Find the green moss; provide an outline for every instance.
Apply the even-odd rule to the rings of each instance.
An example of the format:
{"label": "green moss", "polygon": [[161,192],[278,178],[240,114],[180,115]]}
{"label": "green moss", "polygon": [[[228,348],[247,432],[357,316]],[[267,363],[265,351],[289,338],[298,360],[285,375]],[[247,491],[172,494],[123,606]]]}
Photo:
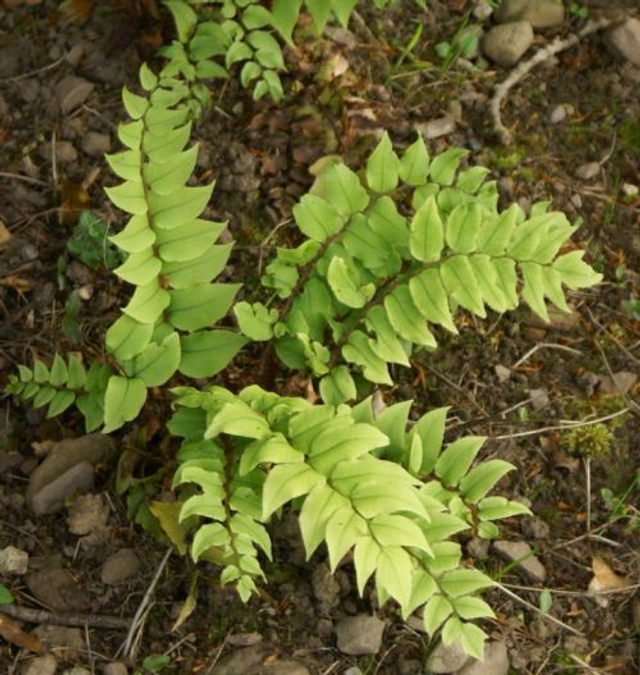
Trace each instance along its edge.
{"label": "green moss", "polygon": [[562,441],[562,445],[570,452],[588,457],[592,459],[603,459],[611,455],[613,448],[613,442],[614,438],[612,430],[605,423],[601,423],[577,428],[564,433]]}

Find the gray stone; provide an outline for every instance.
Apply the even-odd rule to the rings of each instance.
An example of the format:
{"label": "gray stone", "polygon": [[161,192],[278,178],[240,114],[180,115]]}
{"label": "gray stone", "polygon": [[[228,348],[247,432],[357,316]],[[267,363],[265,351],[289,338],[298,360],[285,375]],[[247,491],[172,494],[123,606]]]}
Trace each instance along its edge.
{"label": "gray stone", "polygon": [[640,190],[637,185],[632,184],[628,183],[623,183],[622,187],[622,191],[625,196],[630,197],[635,197],[639,195]]}
{"label": "gray stone", "polygon": [[494,372],[495,372],[499,382],[503,383],[509,380],[511,376],[511,370],[507,367],[499,364],[494,367]]}
{"label": "gray stone", "polygon": [[65,500],[76,494],[86,493],[91,491],[94,487],[95,474],[93,466],[88,461],[83,461],[68,470],[60,476],[46,485],[31,497],[27,493],[27,502],[36,516],[55,512],[63,508]]}
{"label": "gray stone", "polygon": [[[36,514],[52,513],[62,508],[64,501],[80,488],[86,492],[93,488],[93,466],[106,461],[116,453],[116,443],[111,437],[101,434],[93,434],[75,439],[64,440],[56,444],[43,462],[31,473],[26,493],[27,503]],[[64,478],[68,472],[79,466],[84,467],[74,476]],[[58,479],[65,479],[58,486],[54,485]],[[50,487],[49,491],[42,494],[45,489]]]}
{"label": "gray stone", "polygon": [[458,671],[469,661],[470,657],[464,650],[460,642],[455,640],[448,648],[441,641],[429,657],[427,663],[430,672],[436,675],[454,673]]}
{"label": "gray stone", "polygon": [[325,564],[320,564],[314,569],[311,580],[313,593],[320,606],[321,613],[326,613],[331,609],[337,605],[340,593],[340,586],[338,582],[331,573],[329,567]]}
{"label": "gray stone", "polygon": [[57,668],[57,663],[55,657],[52,655],[48,654],[46,655],[37,657],[32,659],[25,664],[21,670],[21,675],[55,675]]}
{"label": "gray stone", "polygon": [[27,79],[20,80],[15,84],[19,96],[25,103],[32,103],[40,96],[41,86],[38,80],[29,78]]}
{"label": "gray stone", "polygon": [[269,648],[261,643],[253,646],[237,650],[226,656],[221,659],[214,668],[211,675],[245,675],[249,673],[257,673],[270,652]]}
{"label": "gray stone", "polygon": [[472,537],[466,545],[467,554],[476,560],[484,560],[489,556],[490,541],[476,537]]}
{"label": "gray stone", "polygon": [[599,377],[599,392],[612,395],[625,395],[633,388],[638,378],[637,374],[629,371],[619,371],[612,375],[607,375]]}
{"label": "gray stone", "polygon": [[359,655],[376,654],[380,650],[385,623],[376,617],[363,614],[357,616],[344,618],[336,624],[335,629],[338,649],[344,654],[353,655]]}
{"label": "gray stone", "polygon": [[75,76],[67,76],[58,83],[55,88],[56,95],[61,110],[63,114],[67,114],[75,109],[84,103],[94,88],[94,85],[86,80]]}
{"label": "gray stone", "polygon": [[39,601],[57,611],[66,612],[86,610],[90,605],[90,599],[86,593],[80,589],[73,576],[68,570],[61,568],[56,568],[30,573],[25,579],[28,588]]}
{"label": "gray stone", "polygon": [[101,579],[104,584],[109,585],[118,585],[125,582],[137,573],[140,568],[140,561],[133,549],[121,549],[106,560],[101,571]]}
{"label": "gray stone", "polygon": [[524,542],[517,542],[502,540],[498,540],[493,543],[493,550],[508,562],[513,563],[517,562],[514,568],[535,583],[543,583],[546,578],[546,570],[538,558],[534,555],[530,546]]}
{"label": "gray stone", "polygon": [[493,13],[494,9],[491,5],[487,0],[478,0],[475,4],[472,13],[474,17],[480,21],[484,21],[488,19]]}
{"label": "gray stone", "polygon": [[29,555],[28,553],[12,546],[8,546],[0,551],[0,574],[7,574],[22,575],[26,574],[28,569]]}
{"label": "gray stone", "polygon": [[525,535],[533,539],[548,539],[550,535],[550,526],[544,521],[537,517],[524,518],[521,524],[522,530]]}
{"label": "gray stone", "polygon": [[549,120],[551,124],[558,124],[562,122],[566,119],[567,115],[567,111],[564,105],[560,104],[560,105],[555,106],[549,115]]}
{"label": "gray stone", "polygon": [[543,388],[529,390],[529,394],[532,406],[535,411],[539,411],[549,406],[550,404],[550,399],[547,390]]}
{"label": "gray stone", "polygon": [[73,628],[43,624],[36,628],[33,633],[40,641],[45,648],[66,660],[75,660],[85,651],[86,647],[85,640],[81,628]]}
{"label": "gray stone", "polygon": [[610,29],[607,35],[607,43],[615,54],[629,61],[635,65],[640,67],[640,20],[636,18],[629,18],[625,22]]}
{"label": "gray stone", "polygon": [[128,675],[128,670],[125,664],[120,662],[115,662],[105,665],[103,668],[103,675]]}
{"label": "gray stone", "polygon": [[357,666],[353,666],[344,671],[343,675],[363,675],[363,671],[358,667]]}
{"label": "gray stone", "polygon": [[78,160],[78,152],[70,141],[57,141],[54,148],[54,144],[50,142],[44,143],[40,149],[40,155],[46,160],[53,163],[54,155],[56,163],[72,163]]}
{"label": "gray stone", "polygon": [[558,26],[564,22],[565,16],[564,6],[562,0],[502,0],[494,15],[499,24],[514,21],[526,20],[535,28],[544,28]]}
{"label": "gray stone", "polygon": [[13,40],[8,44],[0,45],[0,79],[11,78],[22,74],[29,69],[33,51],[28,42],[23,40]]}
{"label": "gray stone", "polygon": [[498,641],[485,644],[484,660],[480,661],[473,659],[469,662],[459,671],[458,675],[508,675],[510,665],[507,648],[504,642]]}
{"label": "gray stone", "polygon": [[577,168],[575,173],[576,177],[582,180],[586,181],[591,180],[600,174],[601,166],[598,162],[591,162],[582,165]]}
{"label": "gray stone", "polygon": [[109,134],[90,131],[82,138],[82,150],[88,155],[94,157],[101,157],[110,151],[111,147],[111,138]]}
{"label": "gray stone", "polygon": [[447,115],[437,119],[431,120],[425,123],[420,123],[416,125],[416,130],[420,133],[427,139],[435,139],[451,133],[456,130],[456,120],[451,116]]}
{"label": "gray stone", "polygon": [[493,61],[505,67],[510,67],[515,65],[529,48],[533,42],[534,36],[531,24],[527,21],[517,21],[494,27],[485,35],[482,44],[485,55]]}

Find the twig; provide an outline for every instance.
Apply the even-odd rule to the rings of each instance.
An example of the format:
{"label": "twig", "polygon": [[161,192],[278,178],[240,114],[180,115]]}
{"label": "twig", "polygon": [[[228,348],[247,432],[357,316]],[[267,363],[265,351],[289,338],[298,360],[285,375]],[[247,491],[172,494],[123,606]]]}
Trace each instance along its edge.
{"label": "twig", "polygon": [[41,186],[49,187],[49,184],[44,181],[19,174],[12,173],[8,172],[0,172],[0,178],[6,178],[12,180],[18,180],[29,183]]}
{"label": "twig", "polygon": [[148,588],[131,622],[129,630],[122,649],[127,656],[128,654],[135,634],[140,624],[146,608],[150,601],[151,597],[163,571],[168,561],[173,549],[169,547],[164,555]]}
{"label": "twig", "polygon": [[0,85],[2,84],[15,82],[35,76],[53,69],[62,64],[66,59],[68,54],[66,53],[55,61],[41,68],[17,76],[1,79],[0,80]]}
{"label": "twig", "polygon": [[553,343],[543,343],[545,342],[537,344],[532,348],[514,364],[510,367],[514,369],[518,367],[532,356],[536,352],[540,349],[546,348],[549,349],[556,349],[566,351],[578,355],[582,355],[581,351],[561,344]]}
{"label": "twig", "polygon": [[[548,590],[552,595],[578,597],[594,597],[594,594],[587,591],[572,591],[560,589],[546,588],[541,588],[523,585],[511,584],[503,584],[507,588],[523,591],[541,593]],[[596,596],[609,595],[634,591],[640,589],[640,584],[633,584],[624,587],[604,590],[597,592]]]}
{"label": "twig", "polygon": [[99,628],[120,629],[126,629],[131,620],[116,617],[96,614],[57,613],[15,605],[0,605],[0,612],[6,615],[19,620],[38,624],[43,623],[55,625],[80,627],[87,626]]}
{"label": "twig", "polygon": [[508,596],[514,600],[525,606],[529,609],[539,614],[544,618],[569,631],[578,636],[582,636],[585,634],[553,616],[544,612],[533,604],[525,600],[498,582],[494,582],[494,586],[496,587]]}
{"label": "twig", "polygon": [[494,129],[503,144],[508,145],[512,139],[511,133],[503,123],[501,115],[501,107],[510,90],[517,84],[534,68],[539,64],[547,60],[556,54],[572,47],[585,37],[610,25],[611,20],[603,18],[596,21],[591,21],[580,31],[564,39],[557,39],[538,51],[529,59],[520,63],[509,75],[504,81],[495,86],[493,97],[490,102],[490,113],[493,121]]}
{"label": "twig", "polygon": [[590,673],[598,675],[606,675],[607,671],[602,670],[595,668],[591,666],[582,659],[574,654],[570,653],[568,655],[571,660],[572,660],[582,668],[586,670]]}
{"label": "twig", "polygon": [[591,509],[592,492],[591,483],[591,459],[589,456],[585,456],[584,461],[586,480],[587,503],[586,506],[586,530],[588,534],[591,529],[592,512]]}
{"label": "twig", "polygon": [[559,425],[544,427],[539,429],[490,437],[494,440],[504,440],[535,435],[552,431],[557,431],[577,428],[595,425],[618,417],[630,411],[628,407],[614,413],[592,420],[580,422],[565,421]]}

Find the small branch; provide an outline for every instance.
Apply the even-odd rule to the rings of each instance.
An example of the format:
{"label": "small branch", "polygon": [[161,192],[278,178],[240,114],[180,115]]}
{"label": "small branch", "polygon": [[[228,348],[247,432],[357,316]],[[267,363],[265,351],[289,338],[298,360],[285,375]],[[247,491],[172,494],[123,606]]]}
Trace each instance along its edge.
{"label": "small branch", "polygon": [[490,102],[490,113],[493,121],[494,129],[503,144],[508,145],[512,139],[511,133],[503,123],[501,115],[501,107],[510,90],[516,85],[532,70],[539,64],[547,60],[556,54],[572,47],[584,38],[593,33],[606,28],[611,24],[611,20],[603,18],[596,21],[591,21],[580,31],[564,39],[557,39],[538,51],[529,59],[520,63],[509,75],[504,81],[495,86],[493,97]]}
{"label": "small branch", "polygon": [[68,55],[66,52],[64,55],[60,57],[55,61],[41,68],[17,76],[1,79],[0,80],[0,84],[11,83],[30,78],[53,69],[62,64],[66,59]]}
{"label": "small branch", "polygon": [[37,179],[31,177],[13,173],[0,171],[0,178],[5,178],[11,180],[17,180],[25,182],[36,185],[48,187],[50,186],[47,182]]}
{"label": "small branch", "polygon": [[490,440],[503,440],[531,436],[551,431],[561,431],[583,427],[590,426],[611,420],[629,412],[630,408],[625,408],[614,413],[592,420],[580,422],[571,422],[567,421],[560,425],[550,426],[534,430],[496,436],[492,436]]}
{"label": "small branch", "polygon": [[86,626],[99,628],[118,629],[125,629],[130,623],[130,619],[122,619],[117,617],[95,614],[55,613],[44,610],[34,609],[16,605],[2,605],[0,608],[0,613],[5,614],[13,618],[31,623],[43,623],[62,626],[68,626],[81,627]]}
{"label": "small branch", "polygon": [[514,364],[511,366],[513,369],[517,368],[521,365],[540,349],[556,349],[566,351],[566,352],[578,355],[582,355],[581,351],[561,344],[553,343],[543,343],[545,342],[537,344],[532,348]]}
{"label": "small branch", "polygon": [[498,582],[494,582],[494,586],[496,587],[509,597],[531,610],[539,614],[543,618],[552,622],[578,636],[582,636],[585,634],[553,616],[544,612],[533,604],[525,600]]}

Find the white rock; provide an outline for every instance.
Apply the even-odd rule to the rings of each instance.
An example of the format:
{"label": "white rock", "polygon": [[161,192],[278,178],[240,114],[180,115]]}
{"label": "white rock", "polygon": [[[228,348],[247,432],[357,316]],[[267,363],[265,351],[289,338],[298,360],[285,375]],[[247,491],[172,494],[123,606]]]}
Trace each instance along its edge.
{"label": "white rock", "polygon": [[566,119],[567,115],[567,111],[564,105],[561,104],[554,107],[549,116],[550,123],[554,124],[558,124],[562,122]]}
{"label": "white rock", "polygon": [[6,574],[23,575],[27,573],[29,557],[28,553],[12,546],[8,546],[0,551],[0,574]]}
{"label": "white rock", "polygon": [[640,67],[640,21],[636,18],[629,18],[625,22],[614,27],[608,32],[607,41],[612,50],[619,56],[624,58],[634,64]]}
{"label": "white rock", "polygon": [[533,43],[534,36],[531,24],[527,21],[515,21],[494,27],[485,35],[482,44],[485,55],[493,61],[505,67],[510,67],[516,64]]}
{"label": "white rock", "polygon": [[416,129],[427,139],[435,139],[451,133],[456,130],[456,122],[454,118],[448,115],[447,116],[416,125]]}
{"label": "white rock", "polygon": [[563,23],[565,16],[565,12],[562,0],[502,0],[499,7],[495,13],[496,20],[500,23],[523,20],[529,21],[534,28],[542,28],[558,26]]}
{"label": "white rock", "polygon": [[526,576],[532,581],[538,583],[543,583],[546,578],[546,570],[538,558],[534,556],[531,548],[526,542],[518,542],[512,541],[500,540],[493,543],[493,550],[499,555],[509,562],[515,562],[515,569],[519,571]]}
{"label": "white rock", "polygon": [[622,191],[625,196],[630,197],[636,197],[639,193],[639,189],[636,185],[628,183],[624,183],[622,186]]}
{"label": "white rock", "polygon": [[508,675],[510,664],[507,649],[505,643],[500,641],[488,643],[485,646],[484,661],[479,661],[474,659],[466,664],[457,675]]}
{"label": "white rock", "polygon": [[532,406],[535,411],[539,411],[547,407],[550,403],[550,399],[547,390],[543,388],[529,390],[529,394]]}
{"label": "white rock", "polygon": [[494,8],[485,0],[478,0],[475,5],[472,11],[473,16],[477,19],[481,21],[485,21],[493,14]]}
{"label": "white rock", "polygon": [[125,664],[120,662],[115,662],[108,664],[103,667],[103,675],[128,675],[128,670]]}
{"label": "white rock", "polygon": [[599,174],[601,169],[601,165],[597,162],[589,162],[591,163],[584,164],[577,168],[575,173],[576,177],[582,180],[586,181],[591,180]]}
{"label": "white rock", "polygon": [[500,364],[495,366],[494,371],[495,372],[499,382],[502,383],[508,381],[511,375],[511,372],[509,368]]}

